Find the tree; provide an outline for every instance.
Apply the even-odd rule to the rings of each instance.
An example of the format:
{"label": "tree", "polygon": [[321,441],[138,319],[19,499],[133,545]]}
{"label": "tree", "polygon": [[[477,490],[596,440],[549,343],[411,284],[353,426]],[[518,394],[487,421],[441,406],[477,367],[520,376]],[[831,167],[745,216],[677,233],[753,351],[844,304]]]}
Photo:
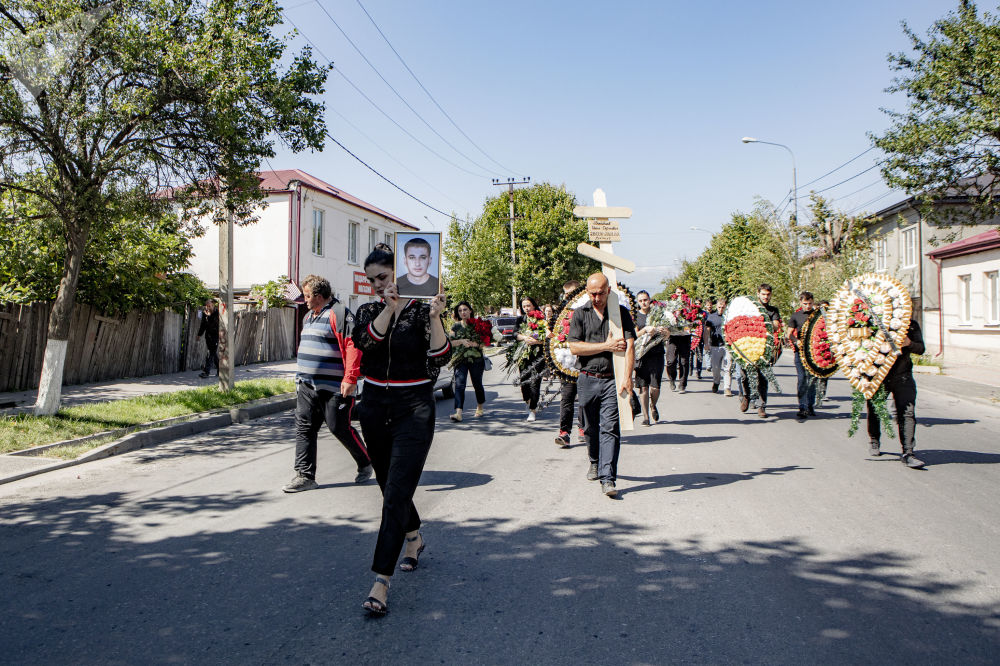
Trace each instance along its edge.
{"label": "tree", "polygon": [[[893,69],[902,73],[886,91],[893,93],[903,92],[909,100],[909,107],[903,112],[884,110],[892,120],[892,126],[881,136],[870,135],[875,143],[887,156],[881,172],[887,183],[918,197],[924,215],[944,224],[988,219],[1000,213],[1000,200],[996,196],[996,180],[1000,173],[1000,23],[996,16],[986,13],[980,16],[973,2],[963,0],[958,9],[935,23],[929,31],[927,40],[921,39],[904,22],[903,29],[912,42],[913,54],[901,53],[891,54],[888,59]],[[972,208],[932,205],[967,196]]]}
{"label": "tree", "polygon": [[516,285],[518,296],[531,296],[539,302],[558,302],[564,282],[570,279],[584,280],[589,274],[600,270],[600,264],[577,253],[577,244],[587,241],[587,222],[572,215],[577,200],[566,188],[540,183],[527,188],[514,190],[515,221],[514,226],[516,263],[512,268],[510,259],[509,214],[509,194],[504,193],[485,202],[483,213],[476,220],[463,223],[454,218],[450,224],[444,254],[448,269],[448,289],[456,300],[468,300],[479,309],[492,309],[510,305],[511,283]]}
{"label": "tree", "polygon": [[829,300],[846,279],[871,269],[870,244],[866,236],[865,229],[873,220],[869,217],[850,216],[834,210],[826,199],[813,193],[810,204],[811,222],[798,228],[805,249],[813,248],[817,250],[808,256],[803,269],[805,276],[803,283],[806,289],[812,291],[817,300]]}
{"label": "tree", "polygon": [[[231,215],[240,223],[250,223],[255,205],[264,198],[255,175],[263,158],[272,157],[276,137],[294,150],[321,147],[325,133],[322,104],[311,98],[321,93],[328,69],[315,64],[308,48],[286,59],[286,43],[271,33],[282,17],[275,0],[220,0],[206,4],[175,0],[0,0],[0,188],[32,196],[41,204],[37,220],[51,225],[65,242],[60,281],[51,314],[36,413],[51,414],[58,408],[70,318],[87,252],[93,239],[125,227],[128,220],[161,218],[175,202],[187,221],[208,214],[217,222]],[[171,197],[150,195],[168,186]]]}

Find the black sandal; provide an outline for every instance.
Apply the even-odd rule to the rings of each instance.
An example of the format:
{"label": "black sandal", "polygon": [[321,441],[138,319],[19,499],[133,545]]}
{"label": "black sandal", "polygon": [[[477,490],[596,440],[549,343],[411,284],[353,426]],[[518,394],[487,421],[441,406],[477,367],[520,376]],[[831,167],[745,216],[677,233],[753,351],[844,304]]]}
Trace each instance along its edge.
{"label": "black sandal", "polygon": [[419,562],[418,559],[420,555],[424,550],[426,546],[426,543],[423,539],[422,535],[418,533],[414,538],[406,538],[406,542],[411,542],[421,538],[421,544],[416,553],[417,557],[405,557],[400,563],[399,568],[403,571],[409,572],[415,570],[418,566]]}
{"label": "black sandal", "polygon": [[[370,595],[363,603],[363,609],[367,611],[370,616],[377,617],[384,617],[388,612],[388,608],[387,603],[380,600]],[[385,586],[388,592],[389,586],[389,582],[387,578],[380,576],[376,576],[375,581]]]}

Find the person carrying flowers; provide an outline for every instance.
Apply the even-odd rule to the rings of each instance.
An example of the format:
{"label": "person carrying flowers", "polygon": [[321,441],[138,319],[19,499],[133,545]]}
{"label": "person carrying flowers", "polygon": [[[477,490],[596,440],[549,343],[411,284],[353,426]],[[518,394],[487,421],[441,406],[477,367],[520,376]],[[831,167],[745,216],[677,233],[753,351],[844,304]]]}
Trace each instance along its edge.
{"label": "person carrying flowers", "polygon": [[[758,296],[759,302],[773,323],[780,326],[781,322],[781,316],[778,308],[770,304],[773,289],[769,283],[762,283],[758,290]],[[768,379],[764,372],[759,369],[750,369],[749,372],[757,372],[757,390],[758,396],[756,403],[758,414],[761,418],[766,418],[767,389]],[[748,372],[741,372],[741,397],[740,408],[742,412],[746,412],[750,405],[751,387]]]}
{"label": "person carrying flowers", "polygon": [[487,322],[474,316],[474,312],[468,301],[462,301],[453,309],[453,316],[456,322],[452,327],[451,333],[453,353],[451,363],[454,370],[454,395],[455,413],[451,415],[451,421],[462,422],[467,378],[471,376],[477,403],[477,408],[474,417],[483,417],[486,398],[483,383],[483,376],[485,369],[485,357],[484,348],[492,342],[492,326]]}
{"label": "person carrying flowers", "polygon": [[516,338],[519,344],[513,346],[512,355],[508,359],[508,369],[512,369],[511,364],[517,365],[522,396],[529,410],[526,422],[534,422],[541,392],[541,386],[545,364],[543,346],[547,327],[545,317],[533,298],[525,296],[521,302],[521,314],[517,320],[517,331]]}
{"label": "person carrying flowers", "polygon": [[794,348],[794,361],[797,374],[797,386],[798,406],[797,419],[803,420],[816,415],[814,407],[816,399],[817,383],[815,378],[807,372],[800,356],[800,336],[804,333],[805,326],[814,308],[814,298],[812,292],[804,291],[800,294],[800,308],[788,319],[789,338]]}

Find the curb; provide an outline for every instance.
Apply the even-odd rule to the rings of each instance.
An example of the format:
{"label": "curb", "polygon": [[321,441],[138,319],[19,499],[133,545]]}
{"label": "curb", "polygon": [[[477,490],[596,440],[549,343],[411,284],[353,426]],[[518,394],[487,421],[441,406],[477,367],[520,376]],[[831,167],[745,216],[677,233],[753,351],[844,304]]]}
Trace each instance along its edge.
{"label": "curb", "polygon": [[919,390],[933,393],[939,396],[948,397],[996,408],[1000,408],[1000,389],[996,390],[997,398],[973,396],[965,396],[944,390],[935,390],[935,388],[927,386],[919,386]]}
{"label": "curb", "polygon": [[58,462],[0,478],[0,485],[37,475],[149,447],[183,437],[224,427],[296,408],[296,393],[287,393],[211,412],[173,418],[116,431],[98,433],[77,439],[48,444],[7,454],[13,456],[35,456],[51,448],[83,443],[98,438],[125,434],[121,438],[98,447],[73,460]]}

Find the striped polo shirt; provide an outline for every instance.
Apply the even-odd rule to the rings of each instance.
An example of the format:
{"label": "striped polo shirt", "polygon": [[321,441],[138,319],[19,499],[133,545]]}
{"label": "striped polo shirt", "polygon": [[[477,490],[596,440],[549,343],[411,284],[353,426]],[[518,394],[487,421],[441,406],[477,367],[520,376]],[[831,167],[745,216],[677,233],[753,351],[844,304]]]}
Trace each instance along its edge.
{"label": "striped polo shirt", "polygon": [[297,357],[296,382],[307,384],[317,390],[339,392],[345,373],[343,360],[339,344],[330,321],[334,299],[317,314],[311,311],[304,317]]}

